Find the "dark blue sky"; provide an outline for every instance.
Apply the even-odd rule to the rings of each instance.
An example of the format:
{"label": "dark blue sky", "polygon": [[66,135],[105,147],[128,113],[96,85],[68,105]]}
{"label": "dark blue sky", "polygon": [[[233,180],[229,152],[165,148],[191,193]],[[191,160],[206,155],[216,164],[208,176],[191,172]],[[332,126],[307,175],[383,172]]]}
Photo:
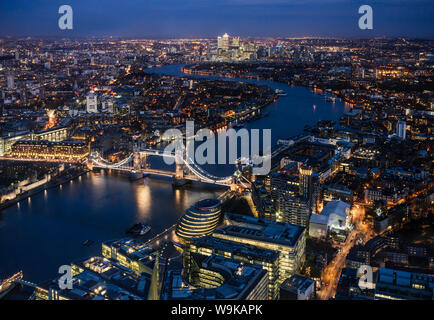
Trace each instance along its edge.
{"label": "dark blue sky", "polygon": [[[379,0],[375,1],[341,0],[61,0],[2,0],[0,4],[0,36],[66,36],[71,37],[94,36],[120,36],[153,38],[164,37],[213,37],[226,32],[232,35],[249,36],[325,36],[348,37],[396,36],[434,38],[434,0]],[[74,11],[74,31],[61,31],[58,27],[58,7],[63,4],[70,4]],[[374,30],[358,30],[358,7],[363,4],[368,4],[372,6],[374,14]]]}

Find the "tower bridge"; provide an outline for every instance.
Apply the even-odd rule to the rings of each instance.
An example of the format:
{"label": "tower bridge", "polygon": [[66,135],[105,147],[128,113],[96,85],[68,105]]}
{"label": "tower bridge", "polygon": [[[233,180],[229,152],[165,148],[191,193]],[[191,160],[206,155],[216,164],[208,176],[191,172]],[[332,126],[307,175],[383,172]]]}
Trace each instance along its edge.
{"label": "tower bridge", "polygon": [[[237,171],[233,175],[224,177],[218,177],[209,173],[194,163],[194,161],[182,158],[174,153],[168,153],[161,150],[147,149],[142,149],[134,148],[134,151],[124,159],[115,163],[109,161],[103,158],[98,152],[92,152],[87,161],[88,168],[99,168],[116,170],[133,173],[133,174],[140,173],[144,175],[148,174],[173,178],[174,183],[181,185],[191,181],[197,181],[205,183],[229,187],[234,191],[239,186],[245,188],[250,188],[250,182]],[[166,157],[173,158],[176,162],[176,167],[175,172],[167,170],[157,169],[152,169],[148,167],[147,160],[148,156]]]}

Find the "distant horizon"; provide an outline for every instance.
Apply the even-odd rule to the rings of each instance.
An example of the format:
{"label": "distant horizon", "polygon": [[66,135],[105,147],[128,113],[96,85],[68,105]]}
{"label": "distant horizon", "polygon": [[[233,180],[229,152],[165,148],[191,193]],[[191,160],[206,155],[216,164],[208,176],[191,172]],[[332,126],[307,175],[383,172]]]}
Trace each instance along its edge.
{"label": "distant horizon", "polygon": [[[108,35],[104,36],[78,36],[74,37],[62,36],[38,36],[32,35],[0,36],[0,40],[8,40],[12,39],[19,40],[26,40],[27,37],[30,40],[94,40],[104,39],[125,40],[156,40],[154,41],[163,40],[216,40],[218,36],[224,35],[222,33],[214,36],[200,37],[153,37],[131,36],[112,36]],[[240,36],[236,34],[228,34],[232,37],[240,37],[241,39],[264,40],[268,39],[277,40],[378,40],[382,39],[389,40],[395,40],[402,39],[420,41],[434,41],[434,37],[420,37],[414,36],[410,37],[398,36],[384,36],[362,37],[355,37],[319,36],[274,36]]]}
{"label": "distant horizon", "polygon": [[[287,37],[350,38],[367,38],[382,37],[424,39],[434,39],[434,3],[430,0],[254,0],[167,0],[163,2],[159,0],[129,0],[121,4],[114,0],[97,1],[93,0],[54,0],[50,1],[38,0],[30,1],[19,0],[0,2],[0,37],[56,37],[67,38],[110,37],[160,39],[212,38],[225,33],[242,37],[273,38]],[[357,22],[361,16],[358,12],[360,5],[371,5],[373,12],[373,30],[360,30]],[[60,5],[71,5],[73,12],[73,30],[59,30],[58,21],[61,16],[58,12]]]}

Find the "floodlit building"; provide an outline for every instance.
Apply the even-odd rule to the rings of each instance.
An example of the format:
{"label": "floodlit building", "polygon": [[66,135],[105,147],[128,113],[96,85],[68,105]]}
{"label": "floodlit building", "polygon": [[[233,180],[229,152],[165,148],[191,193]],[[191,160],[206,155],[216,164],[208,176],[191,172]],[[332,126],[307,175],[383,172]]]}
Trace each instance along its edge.
{"label": "floodlit building", "polygon": [[47,159],[70,160],[77,161],[89,156],[89,144],[79,141],[62,141],[58,142],[43,140],[33,141],[35,140],[20,140],[12,146],[10,155],[17,158],[38,159]]}
{"label": "floodlit building", "polygon": [[36,132],[33,136],[33,140],[42,140],[53,141],[58,142],[67,139],[68,133],[67,128],[65,127],[54,127],[54,128],[43,130]]}
{"label": "floodlit building", "polygon": [[214,237],[239,243],[251,245],[258,248],[271,250],[279,252],[280,257],[279,264],[279,284],[299,270],[305,258],[306,232],[306,228],[296,225],[285,223],[271,221],[230,213],[225,213],[225,223],[229,225],[216,229],[213,234]]}
{"label": "floodlit building", "polygon": [[326,238],[328,234],[328,216],[320,214],[312,214],[309,225],[309,235],[310,237],[319,238]]}
{"label": "floodlit building", "polygon": [[6,136],[0,137],[0,156],[3,156],[11,152],[13,144],[20,140],[31,140],[32,138],[32,133],[29,131],[20,131],[22,132],[18,132]]}
{"label": "floodlit building", "polygon": [[323,238],[327,236],[329,231],[340,232],[347,231],[350,227],[351,221],[350,210],[351,206],[343,201],[331,201],[325,206],[320,214],[312,214],[309,224],[309,236],[317,238]]}
{"label": "floodlit building", "polygon": [[188,209],[178,222],[176,230],[176,235],[184,240],[188,240],[206,235],[211,235],[220,222],[221,208],[221,204],[220,200],[214,199],[206,199],[196,203]]}
{"label": "floodlit building", "polygon": [[130,269],[138,273],[148,273],[150,274],[154,272],[155,262],[155,257],[151,253],[149,247],[142,242],[131,239],[121,239],[119,240],[107,241],[102,244],[102,255],[107,258],[112,259],[116,261],[125,267]]}
{"label": "floodlit building", "polygon": [[98,101],[97,96],[94,92],[90,92],[86,97],[86,111],[89,113],[97,113],[98,111],[97,103]]}

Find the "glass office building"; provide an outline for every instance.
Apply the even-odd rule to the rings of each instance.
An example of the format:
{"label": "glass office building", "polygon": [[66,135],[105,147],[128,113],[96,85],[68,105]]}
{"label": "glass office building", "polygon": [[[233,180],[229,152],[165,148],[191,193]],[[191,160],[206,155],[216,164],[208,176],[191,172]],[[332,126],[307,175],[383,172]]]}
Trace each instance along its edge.
{"label": "glass office building", "polygon": [[211,234],[216,228],[220,222],[221,210],[221,204],[220,200],[214,199],[206,199],[198,202],[188,209],[179,221],[176,230],[176,235],[184,240],[188,240]]}

